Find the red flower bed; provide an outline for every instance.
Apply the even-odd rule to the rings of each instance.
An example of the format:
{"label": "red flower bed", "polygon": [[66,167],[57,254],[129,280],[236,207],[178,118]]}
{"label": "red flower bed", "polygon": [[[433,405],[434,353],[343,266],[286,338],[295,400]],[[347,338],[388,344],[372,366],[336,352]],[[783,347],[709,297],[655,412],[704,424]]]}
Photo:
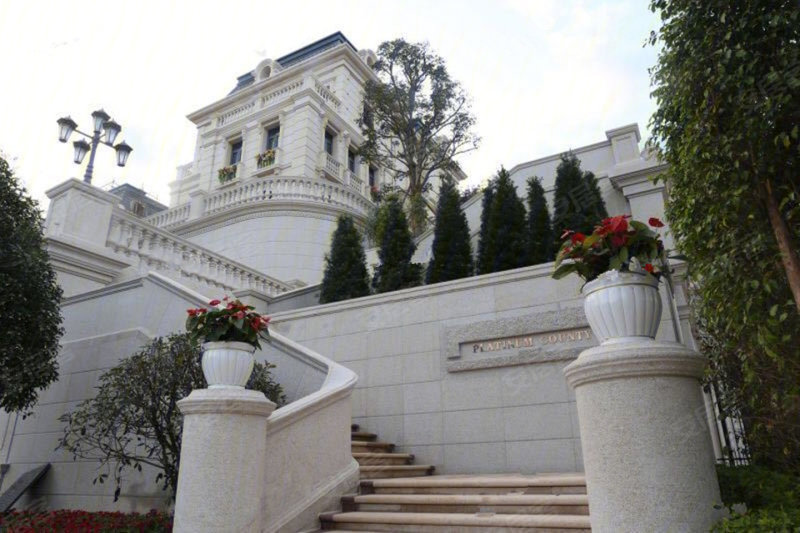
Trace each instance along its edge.
{"label": "red flower bed", "polygon": [[172,515],[152,510],[148,514],[112,512],[89,512],[77,510],[57,510],[48,512],[13,511],[0,515],[0,531],[11,533],[99,533],[104,532],[141,533],[166,533],[172,531]]}

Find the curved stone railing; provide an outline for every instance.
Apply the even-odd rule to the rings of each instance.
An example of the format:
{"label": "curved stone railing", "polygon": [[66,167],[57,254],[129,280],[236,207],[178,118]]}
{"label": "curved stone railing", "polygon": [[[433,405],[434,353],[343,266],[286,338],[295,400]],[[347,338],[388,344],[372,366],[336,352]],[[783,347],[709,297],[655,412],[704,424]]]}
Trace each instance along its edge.
{"label": "curved stone railing", "polygon": [[366,216],[372,204],[368,199],[344,185],[320,179],[299,177],[285,177],[277,176],[251,180],[225,189],[205,197],[203,215],[214,214],[246,204],[284,200],[317,203],[338,206],[348,209],[361,216]]}
{"label": "curved stone railing", "polygon": [[[351,395],[358,378],[354,372],[271,330],[270,351],[280,352],[297,363],[319,373],[322,384],[318,389],[274,411],[267,421],[267,443],[266,479],[275,481],[266,483],[263,531],[300,531],[314,529],[318,526],[317,515],[324,510],[338,507],[339,497],[355,489],[358,477],[358,466],[352,457],[350,445]],[[302,373],[295,373],[296,380],[308,380]],[[285,366],[287,361],[277,361],[278,367]]]}
{"label": "curved stone railing", "polygon": [[215,293],[245,289],[249,289],[273,296],[292,290],[291,286],[179,237],[169,232],[151,225],[119,208],[115,208],[111,218],[111,223],[106,245],[116,253],[138,259],[136,266],[141,273],[151,270],[162,273],[166,276],[199,289],[210,289]]}
{"label": "curved stone railing", "polygon": [[146,222],[159,228],[164,228],[179,224],[189,220],[191,207],[190,203],[186,203],[160,212],[150,216],[145,219]]}

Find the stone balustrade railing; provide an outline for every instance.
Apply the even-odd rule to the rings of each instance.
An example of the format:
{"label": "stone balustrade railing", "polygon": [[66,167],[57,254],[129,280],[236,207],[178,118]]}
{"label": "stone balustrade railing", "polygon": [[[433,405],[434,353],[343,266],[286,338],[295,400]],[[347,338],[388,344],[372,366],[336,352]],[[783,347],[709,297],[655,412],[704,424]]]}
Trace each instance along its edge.
{"label": "stone balustrade railing", "polygon": [[324,162],[325,171],[332,175],[338,179],[341,179],[341,164],[329,153],[325,152],[324,157],[323,164]]}
{"label": "stone balustrade railing", "polygon": [[247,267],[145,222],[116,207],[111,219],[111,226],[107,240],[107,246],[117,253],[138,259],[138,269],[144,273],[151,270],[161,273],[177,281],[222,292],[230,293],[235,290],[246,289],[257,291],[270,296],[275,296],[293,289],[289,285]]}
{"label": "stone balustrade railing", "polygon": [[348,184],[354,189],[360,193],[363,191],[363,181],[358,177],[356,173],[348,170],[347,174],[348,178]]}
{"label": "stone balustrade railing", "polygon": [[315,80],[314,86],[316,91],[322,98],[326,103],[335,109],[338,109],[340,105],[340,100],[328,89],[318,81]]}
{"label": "stone balustrade railing", "polygon": [[352,211],[357,215],[366,216],[372,204],[368,199],[343,185],[325,180],[314,178],[276,176],[251,180],[225,189],[205,197],[203,213],[207,215],[218,213],[236,207],[247,204],[280,200],[285,200],[320,203],[342,207]]}
{"label": "stone balustrade railing", "polygon": [[251,101],[241,105],[237,106],[221,115],[217,119],[217,126],[220,126],[237,118],[248,114],[255,109],[255,102]]}
{"label": "stone balustrade railing", "polygon": [[256,178],[237,184],[233,184],[205,197],[197,197],[199,202],[194,215],[192,202],[186,203],[148,217],[143,221],[158,228],[171,228],[205,216],[220,213],[244,205],[262,202],[266,204],[282,200],[317,203],[340,207],[352,211],[355,215],[365,217],[374,204],[362,194],[363,182],[358,178],[348,186],[330,181],[314,178],[271,176],[270,177]]}
{"label": "stone balustrade railing", "polygon": [[157,213],[146,218],[145,221],[150,224],[159,228],[165,228],[179,224],[189,220],[191,207],[190,203],[186,203],[179,206]]}

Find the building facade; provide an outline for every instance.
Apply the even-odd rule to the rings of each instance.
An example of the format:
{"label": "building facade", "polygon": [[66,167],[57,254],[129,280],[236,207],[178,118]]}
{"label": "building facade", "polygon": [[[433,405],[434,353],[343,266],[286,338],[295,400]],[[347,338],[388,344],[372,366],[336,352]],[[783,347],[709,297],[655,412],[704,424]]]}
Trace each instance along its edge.
{"label": "building facade", "polygon": [[[198,129],[194,160],[181,168],[171,185],[170,207],[150,214],[122,204],[127,189],[106,192],[73,179],[51,189],[45,236],[64,294],[65,329],[58,382],[46,390],[33,416],[0,415],[0,454],[9,467],[2,489],[32,467],[48,462],[54,467],[22,504],[58,508],[141,510],[168,504],[149,469],[126,480],[118,503],[106,486],[93,484],[97,463],[75,460],[54,449],[63,429],[58,417],[92,395],[100,374],[153,338],[182,330],[186,310],[225,294],[234,295],[271,314],[275,340],[257,355],[277,365],[275,374],[290,402],[272,414],[268,423],[269,469],[280,469],[286,484],[270,488],[268,504],[278,530],[298,531],[315,523],[317,512],[336,506],[338,496],[352,489],[359,472],[350,455],[348,423],[351,419],[446,474],[491,473],[580,472],[583,466],[574,395],[562,371],[585,348],[595,344],[583,313],[577,280],[551,280],[552,265],[542,265],[318,306],[319,282],[337,215],[349,214],[362,223],[374,206],[368,190],[391,180],[382,169],[361,165],[353,151],[363,140],[357,123],[361,108],[361,86],[373,76],[374,52],[358,50],[339,32],[276,60],[266,59],[240,78],[228,96],[188,115]],[[606,131],[606,140],[573,150],[585,169],[596,173],[609,213],[663,217],[664,188],[651,181],[665,166],[639,150],[640,132],[635,124]],[[679,283],[673,296],[662,289],[666,310],[657,336],[693,346],[684,289]],[[539,176],[551,196],[559,153],[514,166],[510,173],[520,193],[529,177]],[[479,230],[481,194],[463,205],[474,236]],[[428,261],[432,239],[430,232],[419,239],[416,261]]]}

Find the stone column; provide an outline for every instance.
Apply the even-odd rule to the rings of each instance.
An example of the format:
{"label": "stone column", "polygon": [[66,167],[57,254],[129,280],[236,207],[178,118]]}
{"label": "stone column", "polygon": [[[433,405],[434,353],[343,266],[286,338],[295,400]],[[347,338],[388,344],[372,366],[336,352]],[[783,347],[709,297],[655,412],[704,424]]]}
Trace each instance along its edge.
{"label": "stone column", "polygon": [[199,533],[257,532],[263,529],[264,470],[266,461],[266,435],[267,418],[277,406],[260,392],[241,389],[198,389],[177,404],[184,416],[184,422],[173,532]]}
{"label": "stone column", "polygon": [[568,383],[575,389],[589,502],[592,531],[596,533],[681,532],[706,532],[721,514],[713,507],[721,502],[700,382],[705,362],[701,355],[679,344],[649,340],[603,345],[585,350],[565,370]]}

